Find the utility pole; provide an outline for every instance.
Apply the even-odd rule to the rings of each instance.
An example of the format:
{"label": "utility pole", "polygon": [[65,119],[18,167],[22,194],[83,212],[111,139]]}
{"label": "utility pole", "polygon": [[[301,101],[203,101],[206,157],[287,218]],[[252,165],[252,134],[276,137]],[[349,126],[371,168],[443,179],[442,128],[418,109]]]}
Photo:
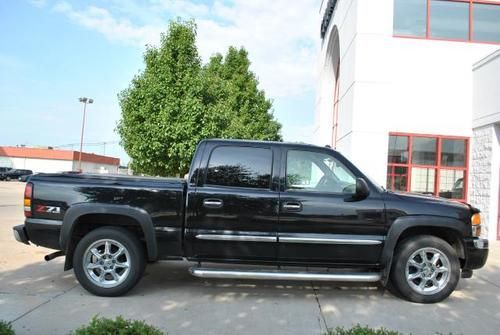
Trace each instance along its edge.
{"label": "utility pole", "polygon": [[80,97],[78,102],[82,102],[84,104],[83,113],[82,125],[81,136],[80,146],[79,157],[79,164],[78,171],[82,173],[81,162],[82,164],[82,159],[83,141],[85,124],[86,116],[86,108],[87,104],[91,104],[95,101],[93,99],[85,97]]}

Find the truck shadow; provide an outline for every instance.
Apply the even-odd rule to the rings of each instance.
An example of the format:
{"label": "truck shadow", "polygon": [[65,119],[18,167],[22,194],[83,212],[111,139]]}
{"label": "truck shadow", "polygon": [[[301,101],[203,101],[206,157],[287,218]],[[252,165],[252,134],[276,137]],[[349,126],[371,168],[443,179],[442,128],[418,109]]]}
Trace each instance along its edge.
{"label": "truck shadow", "polygon": [[473,279],[461,280],[457,290],[444,302],[432,305],[422,305],[406,302],[394,296],[381,286],[358,283],[313,283],[309,282],[207,279],[193,277],[187,272],[190,264],[181,262],[160,262],[148,265],[144,278],[128,295],[117,298],[106,298],[93,296],[87,292],[76,282],[72,271],[62,272],[62,259],[47,263],[37,262],[12,270],[0,270],[0,319],[12,321],[19,335],[36,329],[35,333],[65,333],[89,321],[91,317],[97,314],[108,317],[122,315],[128,318],[141,319],[159,327],[170,334],[189,333],[220,334],[256,334],[322,333],[327,327],[348,326],[359,323],[377,327],[384,327],[414,334],[441,332],[446,333],[492,333],[492,326],[500,317],[500,283],[495,281],[500,275],[500,267],[495,264],[477,272]]}
{"label": "truck shadow", "polygon": [[249,292],[256,290],[264,292],[268,295],[273,296],[274,294],[279,295],[288,290],[296,292],[296,294],[317,294],[318,290],[342,290],[365,291],[374,291],[383,292],[387,290],[381,286],[375,283],[365,283],[339,282],[331,283],[304,281],[282,280],[251,280],[200,278],[195,277],[189,274],[189,267],[193,265],[183,262],[158,262],[148,266],[146,270],[145,275],[138,287],[131,292],[131,294],[153,294],[171,287],[195,287],[229,289],[243,290]]}

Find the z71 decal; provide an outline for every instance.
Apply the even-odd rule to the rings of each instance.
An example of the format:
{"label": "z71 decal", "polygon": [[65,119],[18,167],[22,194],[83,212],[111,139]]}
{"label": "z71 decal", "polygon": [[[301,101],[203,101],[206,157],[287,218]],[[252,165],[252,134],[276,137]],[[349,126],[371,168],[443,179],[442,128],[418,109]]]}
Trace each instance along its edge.
{"label": "z71 decal", "polygon": [[60,207],[52,206],[40,205],[36,205],[35,210],[37,212],[41,213],[60,214],[61,210],[61,208]]}

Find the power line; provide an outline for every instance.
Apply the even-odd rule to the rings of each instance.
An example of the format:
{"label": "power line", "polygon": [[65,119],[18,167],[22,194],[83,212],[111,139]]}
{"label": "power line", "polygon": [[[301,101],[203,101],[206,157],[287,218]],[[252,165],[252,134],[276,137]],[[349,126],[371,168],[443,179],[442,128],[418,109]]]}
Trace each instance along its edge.
{"label": "power line", "polygon": [[[101,146],[103,151],[103,155],[106,155],[106,145],[115,145],[120,143],[120,141],[106,141],[102,142],[83,143],[83,146]],[[56,148],[71,148],[72,151],[75,146],[77,146],[81,144],[79,143],[72,143],[68,144],[66,144],[54,146],[52,147]]]}
{"label": "power line", "polygon": [[[99,146],[111,144],[118,144],[121,142],[119,141],[105,141],[103,142],[84,142],[83,145],[86,146]],[[72,147],[81,144],[79,143],[70,143],[68,144],[64,144],[52,146],[55,148]]]}

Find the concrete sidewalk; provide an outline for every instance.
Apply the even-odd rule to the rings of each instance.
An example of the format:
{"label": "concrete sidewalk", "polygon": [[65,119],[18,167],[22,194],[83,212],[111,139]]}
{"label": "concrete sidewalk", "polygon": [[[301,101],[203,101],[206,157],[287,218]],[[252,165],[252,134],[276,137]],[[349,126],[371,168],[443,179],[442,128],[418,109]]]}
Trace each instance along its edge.
{"label": "concrete sidewalk", "polygon": [[127,318],[141,319],[171,334],[320,334],[328,328],[339,326],[351,326],[358,323],[375,327],[381,326],[406,333],[419,334],[449,333],[458,334],[497,334],[500,323],[500,243],[493,244],[487,267],[477,272],[471,280],[461,280],[458,290],[445,302],[432,305],[418,305],[398,299],[380,287],[348,284],[317,284],[300,282],[270,281],[207,280],[188,275],[188,264],[181,262],[161,262],[148,266],[145,276],[138,286],[125,297],[103,298],[90,295],[76,282],[72,271],[62,272],[62,258],[46,263],[42,258],[51,250],[17,243],[12,237],[12,226],[22,223],[23,216],[21,203],[24,184],[13,182],[0,184],[0,319],[12,322],[17,334],[65,334],[90,320],[93,315],[112,317],[122,315]]}

